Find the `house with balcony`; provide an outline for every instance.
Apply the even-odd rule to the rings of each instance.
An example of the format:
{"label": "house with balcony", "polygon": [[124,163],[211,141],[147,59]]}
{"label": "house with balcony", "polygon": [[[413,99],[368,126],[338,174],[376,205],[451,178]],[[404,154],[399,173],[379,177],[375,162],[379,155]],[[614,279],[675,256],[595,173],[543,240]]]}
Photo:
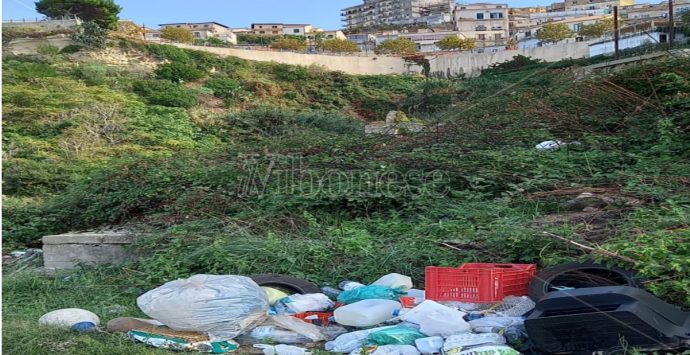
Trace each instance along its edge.
{"label": "house with balcony", "polygon": [[614,6],[622,7],[635,5],[635,0],[569,0],[565,0],[565,11],[569,11],[605,9],[612,10]]}
{"label": "house with balcony", "polygon": [[452,22],[452,12],[455,5],[453,0],[363,0],[362,4],[351,6],[341,10],[342,21],[344,22],[344,26],[350,29],[365,27],[375,27],[385,25],[397,25],[401,26],[414,25],[425,25],[432,26]]}
{"label": "house with balcony", "polygon": [[455,9],[454,15],[456,30],[465,37],[475,39],[477,48],[496,47],[505,46],[510,35],[509,31],[510,27],[509,18],[509,6],[506,4],[484,3],[475,3],[473,4],[458,4]]}
{"label": "house with balcony", "polygon": [[[190,31],[195,39],[204,40],[214,37],[225,41],[232,44],[237,44],[237,37],[228,26],[222,24],[217,22],[202,22],[200,23],[178,23],[158,24],[161,30],[168,27],[182,28]],[[160,36],[154,37],[155,33],[151,33],[150,37],[152,41],[156,39],[160,40]]]}

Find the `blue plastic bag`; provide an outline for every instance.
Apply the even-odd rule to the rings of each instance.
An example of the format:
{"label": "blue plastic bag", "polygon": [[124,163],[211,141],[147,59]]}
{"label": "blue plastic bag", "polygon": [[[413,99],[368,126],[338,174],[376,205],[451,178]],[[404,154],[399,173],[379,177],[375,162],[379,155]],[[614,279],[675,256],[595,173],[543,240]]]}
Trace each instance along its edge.
{"label": "blue plastic bag", "polygon": [[368,286],[364,286],[341,292],[338,296],[337,299],[340,303],[349,304],[368,299],[398,300],[401,296],[406,294],[406,292],[399,289],[393,289],[388,287],[377,285],[372,285]]}

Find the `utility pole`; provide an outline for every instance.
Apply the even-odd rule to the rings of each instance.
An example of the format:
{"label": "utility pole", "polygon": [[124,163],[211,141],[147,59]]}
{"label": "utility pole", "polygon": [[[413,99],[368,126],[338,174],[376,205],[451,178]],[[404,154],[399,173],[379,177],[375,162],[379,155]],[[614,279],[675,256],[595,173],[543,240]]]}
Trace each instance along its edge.
{"label": "utility pole", "polygon": [[674,24],[674,7],[673,0],[668,0],[669,10],[668,9],[669,31],[668,37],[669,45],[669,49],[672,49],[674,44],[675,31]]}
{"label": "utility pole", "polygon": [[619,53],[619,23],[618,6],[614,6],[613,9],[614,41],[614,57],[618,59]]}

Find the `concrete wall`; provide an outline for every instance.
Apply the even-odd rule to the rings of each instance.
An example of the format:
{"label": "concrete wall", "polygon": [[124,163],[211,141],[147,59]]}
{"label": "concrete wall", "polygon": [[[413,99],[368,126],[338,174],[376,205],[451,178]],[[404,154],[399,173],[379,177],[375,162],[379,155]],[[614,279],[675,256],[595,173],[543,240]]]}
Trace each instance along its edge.
{"label": "concrete wall", "polygon": [[77,19],[67,19],[63,20],[51,20],[35,21],[13,20],[7,20],[2,22],[2,28],[31,28],[45,30],[69,29],[79,25],[83,22]]}
{"label": "concrete wall", "polygon": [[[662,44],[660,36],[663,34],[659,32],[652,32],[650,33],[637,34],[635,35],[621,37],[619,41],[619,49],[623,50],[624,49],[632,48],[648,44]],[[613,40],[608,40],[595,43],[590,43],[590,56],[594,56],[604,54],[613,54],[615,50],[615,45]],[[675,38],[678,42],[684,40],[685,36],[681,33],[677,33]]]}
{"label": "concrete wall", "polygon": [[574,42],[570,43],[541,47],[513,50],[509,50],[492,53],[477,53],[471,54],[467,53],[457,54],[439,55],[433,58],[430,58],[431,72],[433,76],[455,76],[463,74],[470,76],[475,76],[480,74],[481,70],[490,66],[491,64],[500,63],[510,60],[515,56],[519,54],[533,58],[551,62],[569,58],[580,58],[589,56],[589,45],[585,42]]}
{"label": "concrete wall", "polygon": [[324,66],[331,70],[337,71],[341,71],[352,74],[402,74],[410,71],[421,72],[421,67],[415,65],[411,67],[407,65],[402,58],[379,56],[346,56],[305,54],[288,52],[262,51],[226,48],[196,46],[184,44],[173,44],[177,47],[204,51],[224,56],[232,56],[248,60],[267,62],[275,62],[287,64],[307,66],[314,64]]}
{"label": "concrete wall", "polygon": [[3,51],[17,55],[33,55],[38,53],[38,48],[43,45],[53,46],[61,49],[70,44],[76,44],[69,37],[62,35],[58,35],[41,39],[25,38],[21,38],[13,40],[3,47]]}

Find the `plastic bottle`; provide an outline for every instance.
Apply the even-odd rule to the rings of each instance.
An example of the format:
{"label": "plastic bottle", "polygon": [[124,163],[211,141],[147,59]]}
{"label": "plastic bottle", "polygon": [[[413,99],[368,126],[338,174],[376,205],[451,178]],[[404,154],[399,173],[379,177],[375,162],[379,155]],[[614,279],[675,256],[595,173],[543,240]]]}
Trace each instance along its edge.
{"label": "plastic bottle", "polygon": [[365,285],[354,281],[350,281],[346,280],[339,283],[338,288],[344,291],[346,291],[359,287],[365,286]]}
{"label": "plastic bottle", "polygon": [[378,285],[387,287],[392,288],[398,288],[406,291],[412,288],[413,286],[411,278],[407,276],[395,273],[391,273],[383,276],[376,281],[371,284],[374,285]]}
{"label": "plastic bottle", "polygon": [[440,354],[444,343],[444,338],[440,336],[434,336],[432,337],[428,337],[415,340],[415,344],[417,348],[423,355],[427,355]]}
{"label": "plastic bottle", "polygon": [[367,299],[344,306],[336,309],[334,315],[336,322],[342,325],[358,327],[367,327],[376,325],[392,318],[395,310],[402,308],[399,302],[391,300]]}
{"label": "plastic bottle", "polygon": [[322,293],[330,297],[331,298],[335,299],[342,291],[336,288],[326,286],[321,288]]}
{"label": "plastic bottle", "polygon": [[392,326],[387,326],[383,327],[374,328],[356,331],[340,335],[335,339],[325,343],[325,350],[330,352],[345,353],[349,353],[356,349],[364,346],[367,341],[368,335],[375,332],[394,327]]}

